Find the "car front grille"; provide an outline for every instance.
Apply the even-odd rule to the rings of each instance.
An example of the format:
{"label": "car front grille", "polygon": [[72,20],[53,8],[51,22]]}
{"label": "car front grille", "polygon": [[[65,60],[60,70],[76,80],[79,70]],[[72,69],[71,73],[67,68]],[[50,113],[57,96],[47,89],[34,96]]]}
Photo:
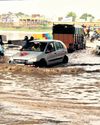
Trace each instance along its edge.
{"label": "car front grille", "polygon": [[26,64],[27,60],[15,59],[14,58],[14,63],[21,64]]}

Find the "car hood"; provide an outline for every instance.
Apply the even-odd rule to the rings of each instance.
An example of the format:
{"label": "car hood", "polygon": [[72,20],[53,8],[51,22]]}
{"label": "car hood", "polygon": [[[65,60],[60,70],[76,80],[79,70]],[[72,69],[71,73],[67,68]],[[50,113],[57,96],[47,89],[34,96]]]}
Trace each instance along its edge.
{"label": "car hood", "polygon": [[22,59],[27,60],[33,58],[35,58],[41,55],[43,52],[35,52],[31,51],[33,52],[29,51],[22,51],[18,53],[13,56],[13,59]]}
{"label": "car hood", "polygon": [[4,51],[5,56],[9,56],[8,57],[15,55],[17,53],[19,53],[19,50],[5,50],[5,53]]}

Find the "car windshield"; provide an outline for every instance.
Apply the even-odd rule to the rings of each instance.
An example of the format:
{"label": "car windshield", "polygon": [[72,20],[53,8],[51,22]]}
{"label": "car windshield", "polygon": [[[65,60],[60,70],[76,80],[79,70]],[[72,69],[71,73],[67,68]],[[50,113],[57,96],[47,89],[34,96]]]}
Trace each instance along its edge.
{"label": "car windshield", "polygon": [[42,52],[44,51],[47,44],[47,42],[41,42],[33,41],[35,42],[30,42],[28,46],[23,47],[22,51],[29,51]]}

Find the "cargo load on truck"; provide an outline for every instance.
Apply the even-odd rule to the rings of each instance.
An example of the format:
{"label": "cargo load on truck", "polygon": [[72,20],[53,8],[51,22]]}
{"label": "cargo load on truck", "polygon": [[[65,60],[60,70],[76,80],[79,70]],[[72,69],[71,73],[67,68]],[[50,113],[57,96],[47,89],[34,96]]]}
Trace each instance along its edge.
{"label": "cargo load on truck", "polygon": [[83,49],[85,48],[86,44],[86,42],[84,36],[84,31],[82,27],[81,26],[77,26],[68,24],[54,24],[53,27],[52,31],[53,37],[53,39],[60,40],[65,43],[66,46],[68,50],[68,52],[72,52],[76,50]]}

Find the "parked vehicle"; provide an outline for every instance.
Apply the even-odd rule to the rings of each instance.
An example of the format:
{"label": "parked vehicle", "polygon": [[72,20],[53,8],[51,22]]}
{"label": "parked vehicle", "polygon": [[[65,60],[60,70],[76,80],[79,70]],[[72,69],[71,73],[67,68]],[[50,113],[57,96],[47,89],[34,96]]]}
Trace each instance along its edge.
{"label": "parked vehicle", "polygon": [[3,46],[6,41],[7,40],[5,35],[0,35],[0,56],[0,60],[5,58],[1,58],[2,57],[4,57],[4,46]]}
{"label": "parked vehicle", "polygon": [[100,41],[100,33],[98,33],[96,38],[97,38],[98,41]]}
{"label": "parked vehicle", "polygon": [[83,49],[85,49],[86,45],[86,39],[85,39],[83,27],[79,26],[77,26],[66,24],[54,24],[53,27],[53,34],[52,32],[53,36],[53,39],[59,40],[63,41],[63,44],[64,42],[68,50],[68,52],[72,52],[76,50]]}
{"label": "parked vehicle", "polygon": [[96,47],[96,51],[95,51],[97,55],[100,55],[100,45],[97,45]]}
{"label": "parked vehicle", "polygon": [[7,39],[6,35],[0,35],[0,44],[3,45],[5,43],[7,43]]}
{"label": "parked vehicle", "polygon": [[0,43],[0,57],[3,56],[4,56],[4,49],[2,45]]}
{"label": "parked vehicle", "polygon": [[26,48],[22,48],[24,49],[10,58],[9,63],[23,64],[28,65],[33,65],[41,67],[46,67],[46,66],[62,62],[64,63],[68,63],[68,59],[66,46],[62,41],[58,40],[32,40],[34,41],[30,41],[30,43],[28,47]]}
{"label": "parked vehicle", "polygon": [[92,42],[96,40],[100,40],[100,34],[95,31],[95,33],[94,31],[90,38],[91,43]]}

